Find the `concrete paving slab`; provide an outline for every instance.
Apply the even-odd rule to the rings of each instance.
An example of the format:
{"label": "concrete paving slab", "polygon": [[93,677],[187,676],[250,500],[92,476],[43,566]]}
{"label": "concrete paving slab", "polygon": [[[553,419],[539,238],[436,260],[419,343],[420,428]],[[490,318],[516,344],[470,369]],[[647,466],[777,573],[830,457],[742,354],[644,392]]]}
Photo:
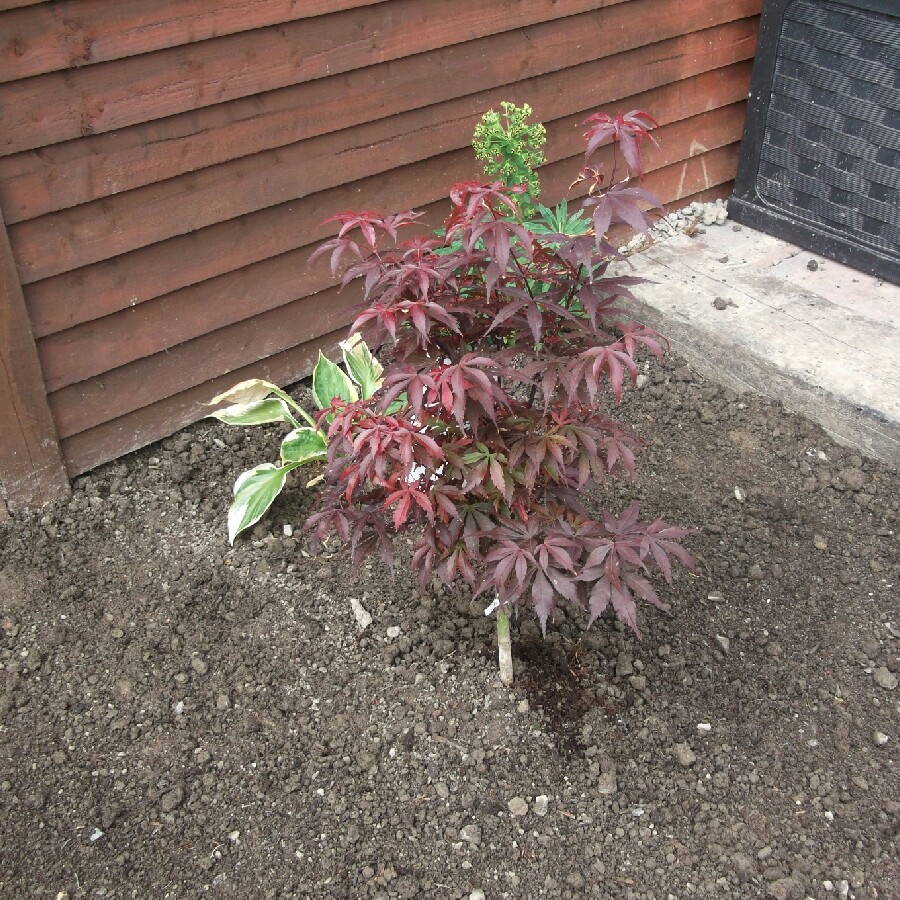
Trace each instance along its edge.
{"label": "concrete paving slab", "polygon": [[700,372],[738,391],[751,390],[779,399],[785,406],[821,424],[836,440],[897,467],[900,461],[900,288],[846,267],[749,228],[729,224],[696,236],[678,235],[631,257],[624,268],[655,283],[636,288],[639,306],[635,316],[660,331]]}

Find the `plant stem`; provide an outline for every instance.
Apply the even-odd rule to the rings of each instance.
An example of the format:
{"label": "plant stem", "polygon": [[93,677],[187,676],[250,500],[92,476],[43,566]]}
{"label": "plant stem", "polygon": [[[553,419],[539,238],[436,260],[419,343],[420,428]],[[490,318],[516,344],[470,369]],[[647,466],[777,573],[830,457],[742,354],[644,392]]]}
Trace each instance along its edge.
{"label": "plant stem", "polygon": [[318,427],[316,421],[285,392],[279,389],[273,390],[273,392],[297,411],[311,427],[317,429]]}
{"label": "plant stem", "polygon": [[497,631],[498,653],[501,682],[509,689],[513,684],[513,660],[512,656],[508,610],[502,606],[497,610]]}

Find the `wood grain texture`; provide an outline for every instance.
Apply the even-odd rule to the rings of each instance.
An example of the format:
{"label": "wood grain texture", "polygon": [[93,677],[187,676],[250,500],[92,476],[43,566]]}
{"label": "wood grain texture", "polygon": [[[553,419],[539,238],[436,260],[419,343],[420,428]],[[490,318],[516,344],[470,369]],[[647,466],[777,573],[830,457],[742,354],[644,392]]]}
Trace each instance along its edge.
{"label": "wood grain texture", "polygon": [[[326,217],[352,205],[359,194],[370,198],[371,204],[384,209],[391,204],[396,179],[383,179],[377,175],[352,184],[316,194],[231,222],[218,225],[26,287],[26,296],[36,335],[45,336],[124,309],[133,308],[150,299],[229,272],[323,238],[326,232],[316,224]],[[750,64],[740,62],[664,89],[655,99],[643,91],[633,102],[662,113],[664,120],[673,118],[670,108],[679,93],[708,92],[708,105],[729,103],[746,94]],[[434,184],[435,196],[410,198],[410,206],[436,200],[448,186],[442,175],[444,164],[425,160],[405,174],[413,182]],[[669,75],[668,67],[632,66],[627,71],[640,74],[624,83],[639,89]],[[551,134],[562,133],[570,127],[567,123],[550,121]],[[464,177],[476,175],[474,160],[469,167],[456,170]],[[572,117],[571,134],[582,134],[577,121],[583,112]],[[608,100],[628,104],[615,91]],[[513,97],[529,96],[514,91]],[[681,68],[680,57],[672,57]],[[364,146],[360,154],[369,155]],[[349,150],[344,157],[355,156]]]}
{"label": "wood grain texture", "polygon": [[169,436],[189,424],[197,421],[205,415],[209,399],[238,382],[253,378],[261,378],[280,385],[293,384],[310,373],[321,349],[326,355],[334,356],[339,341],[345,338],[346,330],[342,328],[216,378],[79,434],[63,442],[63,446],[68,474],[73,477],[123,455]]}
{"label": "wood grain texture", "polygon": [[[610,5],[624,0],[515,0],[501,4],[486,4],[481,0],[392,0],[392,2],[265,28],[63,72],[54,72],[5,84],[2,94],[4,127],[0,143],[1,155],[119,128],[358,69],[383,62]],[[758,12],[758,0],[733,0],[732,4]],[[672,5],[666,0],[629,0],[627,5],[642,4]],[[710,7],[709,0],[685,0],[685,6]],[[520,59],[524,71],[528,58]]]}
{"label": "wood grain texture", "polygon": [[[172,347],[163,352],[141,358],[92,378],[62,388],[50,394],[50,404],[61,436],[67,437],[154,402],[215,376],[222,367],[237,367],[303,342],[305,338],[318,336],[325,322],[329,331],[348,322],[359,299],[353,285],[341,293],[332,287],[311,296],[300,296],[275,308]],[[670,181],[662,181],[667,195],[663,200],[700,189],[734,176],[734,170],[722,177],[721,164],[715,150],[701,154],[697,144],[699,156],[663,167]],[[561,182],[569,183],[574,160],[562,160],[547,167],[548,191],[557,191]],[[697,188],[696,166],[703,173],[708,155],[717,168],[705,177],[706,183]],[[696,133],[696,123],[690,121],[672,126]],[[648,159],[648,166],[660,165],[658,157]],[[718,111],[704,114],[704,118],[715,117]],[[678,177],[685,183],[671,184]]]}
{"label": "wood grain texture", "polygon": [[326,14],[377,4],[384,0],[269,0],[157,0],[151,3],[146,0],[59,0],[53,3],[45,3],[38,9],[22,9],[0,17],[0,82],[107,61]]}
{"label": "wood grain texture", "polygon": [[66,496],[69,490],[53,420],[50,413],[38,358],[4,223],[0,215],[0,478],[10,504],[15,507],[37,505]]}
{"label": "wood grain texture", "polygon": [[[162,183],[110,197],[13,226],[10,234],[22,282],[26,284],[127,252],[301,196],[308,190],[304,183],[303,153],[308,149],[298,144],[190,173]],[[578,34],[565,35],[572,40],[579,40]],[[228,183],[230,190],[222,191],[223,183]],[[676,23],[669,26],[677,31]]]}
{"label": "wood grain texture", "polygon": [[[578,64],[577,56],[565,70],[543,72],[554,56],[533,54],[528,78],[516,81],[520,63],[512,53],[501,54],[498,42],[513,43],[517,37],[491,38],[353,72],[339,79],[325,79],[253,98],[244,99],[107,134],[101,134],[0,158],[0,204],[11,224],[158,182],[192,171],[370,122],[396,118],[417,119],[414,110],[421,109],[422,128],[449,130],[457,147],[483,111],[503,99],[527,99],[545,121],[576,109],[586,109],[650,87],[752,57],[758,28],[756,19],[744,19]],[[418,89],[431,67],[453,75],[434,82],[427,94]],[[490,68],[477,63],[485,54],[496,58]],[[343,137],[347,148],[361,130]]]}
{"label": "wood grain texture", "polygon": [[[663,152],[648,152],[648,186],[665,201],[721,193],[734,176],[761,0],[503,0],[499,3],[434,0],[153,0],[0,0],[0,207],[7,217],[6,278],[18,293],[17,319],[0,317],[0,362],[13,353],[12,327],[25,334],[31,359],[29,395],[43,403],[43,430],[51,434],[57,481],[162,437],[202,415],[206,398],[242,378],[260,374],[284,385],[310,372],[318,346],[334,347],[359,299],[354,289],[337,293],[323,266],[307,267],[308,252],[328,233],[319,221],[345,208],[424,208],[429,226],[442,219],[449,183],[479,173],[468,144],[479,115],[502,100],[528,101],[548,127],[547,163],[541,174],[547,203],[562,195],[579,165],[583,116],[599,107],[638,106],[660,115]],[[16,380],[8,375],[0,387],[0,423],[18,409],[1,394]],[[8,468],[0,432],[0,481]]]}
{"label": "wood grain texture", "polygon": [[[197,336],[327,287],[331,281],[323,264],[309,271],[306,263],[316,243],[328,234],[323,227],[308,245],[156,299],[42,338],[38,346],[48,390],[58,389],[169,348]],[[735,101],[746,95],[749,71],[734,81],[717,72],[627,98],[627,108],[659,108],[661,127],[656,134],[663,150],[650,150],[647,163],[656,169],[675,148],[679,156],[697,148],[707,149],[740,139],[743,127],[744,103]],[[564,159],[569,171],[562,176],[571,181],[583,143],[579,126],[583,113],[557,121],[548,131],[547,156],[550,163]],[[385,192],[382,180],[372,184],[376,197],[364,191],[358,196],[366,208],[380,208],[379,200],[402,200],[404,206],[422,206],[441,196],[398,196],[397,188]],[[462,178],[467,174],[467,153],[451,164]],[[728,105],[707,112],[711,96]],[[343,197],[330,207],[336,212],[346,208]],[[401,169],[399,176],[402,183],[412,182]],[[444,174],[449,176],[448,159],[444,157]],[[297,286],[302,283],[304,293],[297,295]],[[449,185],[445,182],[439,189],[445,192]]]}
{"label": "wood grain texture", "polygon": [[[96,426],[65,439],[61,444],[70,476],[87,471],[121,455],[168,436],[202,417],[207,412],[204,405],[213,395],[246,378],[261,377],[282,385],[291,384],[310,373],[320,346],[328,353],[347,332],[342,328],[308,343],[283,351]],[[716,186],[706,187],[719,179],[721,185],[730,185],[737,167],[739,144],[733,144],[687,161],[664,168],[648,175],[648,186],[661,200],[684,202],[677,194],[678,189],[696,191],[690,196],[707,197],[716,196]]]}
{"label": "wood grain texture", "polygon": [[341,292],[332,287],[313,296],[302,298],[173,348],[169,352],[142,359],[93,379],[63,389],[48,395],[60,435],[68,437],[217,377],[321,336],[345,325],[360,302],[359,291],[354,287]]}
{"label": "wood grain texture", "polygon": [[48,3],[50,0],[0,0],[0,12],[4,11],[11,10]]}

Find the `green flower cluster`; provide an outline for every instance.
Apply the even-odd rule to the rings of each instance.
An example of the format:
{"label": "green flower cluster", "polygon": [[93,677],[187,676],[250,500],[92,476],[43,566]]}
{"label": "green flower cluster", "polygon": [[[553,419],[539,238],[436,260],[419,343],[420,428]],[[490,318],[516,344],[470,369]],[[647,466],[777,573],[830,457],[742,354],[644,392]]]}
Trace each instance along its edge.
{"label": "green flower cluster", "polygon": [[542,148],[546,140],[546,131],[542,123],[527,124],[526,120],[532,113],[532,108],[526,103],[521,108],[510,102],[501,102],[502,113],[491,110],[485,113],[474,132],[473,145],[476,157],[481,162],[486,176],[503,181],[507,186],[526,185],[527,191],[521,197],[519,205],[523,216],[526,220],[534,214],[534,201],[540,194],[540,182],[535,169],[545,162]]}

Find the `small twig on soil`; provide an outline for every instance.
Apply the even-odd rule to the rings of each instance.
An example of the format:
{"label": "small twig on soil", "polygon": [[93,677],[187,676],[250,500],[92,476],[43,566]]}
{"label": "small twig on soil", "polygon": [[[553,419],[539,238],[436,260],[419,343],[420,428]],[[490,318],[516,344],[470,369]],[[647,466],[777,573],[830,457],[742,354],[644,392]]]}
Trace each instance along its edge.
{"label": "small twig on soil", "polygon": [[502,605],[497,611],[497,631],[498,653],[501,682],[508,688],[513,687],[513,664],[509,623],[509,613]]}
{"label": "small twig on soil", "polygon": [[430,735],[435,740],[451,745],[462,753],[468,753],[467,748],[461,744],[446,737],[441,735]]}

